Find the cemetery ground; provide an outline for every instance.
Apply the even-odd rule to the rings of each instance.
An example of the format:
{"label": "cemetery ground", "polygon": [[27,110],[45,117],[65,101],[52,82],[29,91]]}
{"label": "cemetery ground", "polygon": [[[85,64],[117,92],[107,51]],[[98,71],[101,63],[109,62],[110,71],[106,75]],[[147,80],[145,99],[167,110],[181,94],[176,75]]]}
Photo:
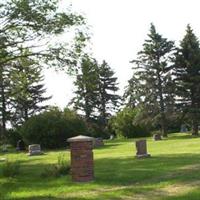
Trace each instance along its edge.
{"label": "cemetery ground", "polygon": [[41,174],[49,165],[57,162],[57,157],[62,153],[70,162],[70,150],[46,151],[44,155],[34,156],[29,157],[24,153],[16,153],[14,150],[10,152],[0,154],[0,158],[5,157],[13,161],[18,160],[21,166],[19,174],[11,178],[6,178],[2,176],[2,170],[3,162],[0,162],[0,199],[31,200],[62,200],[66,199],[71,200],[110,200],[114,199],[119,200],[144,200],[149,199],[154,200],[158,199],[167,200],[200,200],[200,138],[191,136],[186,134],[179,133],[177,134],[170,134],[168,138],[161,141],[153,141],[151,137],[147,139],[148,153],[152,154],[152,158],[140,159],[135,158],[135,144],[133,139],[114,140],[105,142],[105,146],[94,150],[95,168],[95,180],[87,183],[72,183],[70,175],[58,177],[41,177]]}

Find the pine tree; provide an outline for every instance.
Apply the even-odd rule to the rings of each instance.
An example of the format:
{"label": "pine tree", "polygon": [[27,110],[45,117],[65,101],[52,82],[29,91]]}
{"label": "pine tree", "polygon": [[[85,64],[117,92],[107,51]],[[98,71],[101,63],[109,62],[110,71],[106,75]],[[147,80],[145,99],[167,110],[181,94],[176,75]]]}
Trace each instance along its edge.
{"label": "pine tree", "polygon": [[180,49],[179,47],[176,53],[175,64],[176,85],[177,85],[178,106],[181,107],[182,112],[187,113],[189,116],[192,122],[192,132],[193,136],[198,134],[198,127],[200,116],[200,49],[199,42],[193,31],[189,25],[188,25],[186,30],[186,34],[180,44]]}
{"label": "pine tree", "polygon": [[135,94],[135,101],[133,95],[131,97],[131,101],[140,102],[147,111],[148,114],[154,116],[154,118],[159,118],[161,128],[163,136],[167,136],[166,117],[166,106],[167,98],[169,95],[167,87],[168,87],[171,80],[171,66],[169,66],[170,56],[172,51],[174,47],[174,43],[164,38],[158,33],[156,31],[155,26],[151,23],[150,34],[148,34],[148,38],[143,45],[143,50],[139,52],[137,60],[131,61],[137,65],[134,69],[134,74],[132,79],[128,82],[133,84],[127,89],[126,94],[129,93],[130,98],[131,93]]}
{"label": "pine tree", "polygon": [[[5,64],[0,67],[0,137],[1,137],[5,136],[6,128],[6,122],[8,121],[9,117],[8,105],[9,99],[8,91],[10,86],[9,76],[9,73],[8,66]],[[8,54],[7,51],[5,49],[1,49],[0,51],[0,55],[4,56],[5,58]],[[3,45],[4,41],[1,37],[0,42],[1,45],[2,43]]]}
{"label": "pine tree", "polygon": [[52,97],[44,97],[44,92],[45,94],[46,90],[44,87],[43,81],[43,77],[41,73],[42,69],[41,68],[34,60],[26,58],[20,58],[19,60],[14,62],[12,69],[10,73],[11,86],[10,91],[10,102],[11,106],[12,116],[11,120],[12,124],[17,125],[21,124],[33,115],[40,112],[41,111],[47,107],[44,103],[46,101],[50,99]]}
{"label": "pine tree", "polygon": [[7,70],[7,66],[2,66],[0,69],[0,122],[0,134],[1,136],[5,136],[6,128],[6,124],[10,117],[10,114],[8,106],[9,102],[9,92],[10,84],[9,75],[9,71]]}
{"label": "pine tree", "polygon": [[97,101],[98,95],[98,68],[96,60],[91,58],[87,55],[85,55],[82,59],[78,73],[76,76],[76,80],[75,80],[74,84],[76,88],[76,91],[74,92],[76,96],[72,99],[71,104],[73,104],[75,109],[77,110],[81,110],[84,114],[86,118],[87,122],[88,121],[96,115],[95,110],[97,109],[97,105],[98,99]]}
{"label": "pine tree", "polygon": [[119,104],[120,96],[114,93],[117,92],[119,88],[117,86],[117,77],[114,77],[114,73],[108,64],[104,61],[103,62],[99,67],[99,84],[98,88],[99,92],[99,96],[98,100],[99,100],[98,104],[98,108],[100,116],[99,116],[101,123],[103,126],[104,127],[106,126],[108,118],[110,117],[113,111],[115,111],[117,106],[119,106]]}

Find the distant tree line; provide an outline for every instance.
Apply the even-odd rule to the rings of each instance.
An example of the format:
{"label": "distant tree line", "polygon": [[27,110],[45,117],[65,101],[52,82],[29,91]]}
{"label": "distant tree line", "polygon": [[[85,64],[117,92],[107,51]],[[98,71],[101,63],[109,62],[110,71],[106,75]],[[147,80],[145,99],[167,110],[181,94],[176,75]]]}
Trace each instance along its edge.
{"label": "distant tree line", "polygon": [[[9,0],[5,0],[0,3],[0,80],[0,138],[2,139],[6,137],[6,127],[9,123],[14,127],[20,126],[32,116],[37,114],[46,108],[45,101],[49,99],[50,97],[45,96],[45,88],[43,82],[42,68],[45,66],[55,66],[58,68],[63,68],[67,66],[67,70],[69,70],[76,65],[77,59],[83,47],[87,37],[81,27],[85,25],[85,21],[82,16],[72,13],[68,7],[64,12],[60,12],[58,0],[34,0],[36,1],[22,0],[15,1]],[[74,30],[74,38],[70,47],[58,41],[54,41],[66,30],[70,30],[72,26]]]}
{"label": "distant tree line", "polygon": [[[65,144],[56,139],[60,137],[64,141],[69,137],[79,134],[84,134],[96,137],[108,137],[112,134],[127,137],[139,137],[149,135],[151,131],[159,130],[165,138],[169,131],[178,130],[182,124],[186,124],[192,129],[192,135],[197,135],[200,117],[200,47],[198,39],[189,25],[186,29],[186,33],[179,46],[161,35],[156,30],[155,26],[151,24],[150,31],[141,51],[139,51],[136,58],[130,62],[133,67],[133,74],[126,87],[123,96],[119,95],[118,81],[113,70],[105,60],[100,63],[88,53],[84,51],[88,38],[87,34],[84,29],[85,21],[83,17],[70,11],[60,12],[57,0],[39,0],[33,1],[23,0],[15,1],[7,0],[0,4],[0,22],[1,26],[0,35],[0,135],[2,140],[7,138],[13,143],[21,137],[28,143],[42,141],[43,145],[49,148],[60,147]],[[47,101],[52,97],[44,95],[46,91],[42,71],[45,66],[54,67],[65,71],[69,74],[74,76],[74,97],[66,109],[62,111],[57,108],[48,106]],[[78,27],[75,32],[75,36],[70,47],[60,42],[54,43],[52,42],[71,27]],[[7,130],[8,123],[13,129]]]}
{"label": "distant tree line", "polygon": [[129,81],[124,96],[127,107],[135,109],[136,108],[141,110],[135,120],[136,123],[149,123],[155,127],[160,128],[164,137],[166,136],[171,124],[174,124],[180,127],[181,124],[189,124],[192,130],[192,135],[197,135],[200,117],[200,47],[198,39],[189,25],[187,26],[185,35],[181,42],[179,47],[176,47],[173,41],[169,41],[157,32],[154,25],[151,23],[150,33],[148,34],[148,38],[143,45],[143,49],[138,54],[137,59],[133,60],[134,67],[133,76]]}

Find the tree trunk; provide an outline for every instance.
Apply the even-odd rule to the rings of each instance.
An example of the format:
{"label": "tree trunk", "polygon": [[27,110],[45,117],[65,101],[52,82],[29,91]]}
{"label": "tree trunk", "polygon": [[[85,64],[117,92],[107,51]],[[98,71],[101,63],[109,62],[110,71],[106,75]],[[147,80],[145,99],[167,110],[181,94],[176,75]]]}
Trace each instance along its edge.
{"label": "tree trunk", "polygon": [[89,122],[90,120],[90,116],[91,112],[90,111],[89,102],[86,96],[85,99],[85,113],[86,121]]}
{"label": "tree trunk", "polygon": [[1,137],[2,139],[5,135],[6,129],[6,104],[5,100],[6,102],[5,96],[4,83],[2,71],[1,70],[0,79],[0,83],[1,97],[2,111],[1,110],[2,114],[1,112],[2,117],[1,122]]}
{"label": "tree trunk", "polygon": [[192,135],[197,136],[198,134],[198,125],[197,120],[193,120],[192,125]]}
{"label": "tree trunk", "polygon": [[157,72],[158,84],[158,91],[160,100],[159,102],[160,106],[161,122],[161,129],[162,135],[163,137],[167,137],[166,121],[165,110],[163,95],[162,85],[161,78],[159,72]]}
{"label": "tree trunk", "polygon": [[191,93],[191,102],[192,100],[191,104],[192,114],[191,112],[192,122],[192,135],[197,136],[198,134],[198,112],[197,114],[198,108],[198,99],[196,99],[196,96],[197,94],[194,88],[192,88]]}
{"label": "tree trunk", "polygon": [[102,113],[101,111],[102,123],[104,129],[106,125],[106,107],[105,100],[104,96],[105,92],[103,89],[102,99],[101,99]]}
{"label": "tree trunk", "polygon": [[166,120],[165,113],[162,112],[161,115],[161,129],[162,135],[163,137],[167,137],[168,136],[167,133],[166,124]]}

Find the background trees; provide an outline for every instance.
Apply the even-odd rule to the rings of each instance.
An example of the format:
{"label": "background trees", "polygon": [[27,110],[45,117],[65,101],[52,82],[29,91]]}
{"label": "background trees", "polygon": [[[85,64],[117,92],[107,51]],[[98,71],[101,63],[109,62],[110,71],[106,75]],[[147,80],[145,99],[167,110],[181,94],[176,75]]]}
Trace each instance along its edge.
{"label": "background trees", "polygon": [[175,61],[175,66],[176,86],[177,104],[179,109],[181,110],[183,114],[188,114],[189,118],[192,123],[192,134],[197,136],[198,132],[198,128],[200,116],[200,49],[199,42],[197,38],[193,32],[190,26],[188,25],[186,30],[186,34],[180,44],[180,47],[177,49]]}
{"label": "background trees", "polygon": [[99,64],[99,70],[98,68],[99,73],[98,88],[98,105],[99,117],[101,125],[104,127],[106,126],[109,118],[112,114],[112,112],[116,111],[116,107],[118,110],[120,105],[119,99],[120,101],[120,96],[115,93],[119,90],[119,89],[117,85],[117,77],[113,76],[115,75],[113,71],[110,67],[106,62],[105,59],[100,66]]}
{"label": "background trees", "polygon": [[[1,126],[1,136],[5,134],[6,126],[9,118],[8,114],[9,98],[7,95],[8,86],[7,75],[8,71],[10,71],[15,62],[21,58],[28,58],[40,63],[40,65],[44,67],[45,65],[52,66],[66,66],[68,63],[68,70],[72,65],[74,66],[78,55],[79,55],[84,44],[86,38],[80,26],[84,25],[84,20],[82,16],[74,14],[68,8],[62,12],[59,11],[58,0],[38,0],[34,1],[22,0],[15,1],[9,0],[5,0],[0,3],[0,24],[1,26],[0,35],[0,86]],[[65,45],[59,40],[59,36],[72,27],[79,27],[78,31],[71,30],[71,33],[75,32],[70,48],[69,45]]]}
{"label": "background trees", "polygon": [[170,80],[171,82],[171,77],[170,56],[174,47],[174,43],[171,41],[169,41],[156,32],[155,26],[151,23],[150,33],[148,34],[148,38],[143,45],[143,50],[139,52],[137,60],[131,61],[135,64],[133,78],[129,81],[129,85],[126,92],[125,96],[129,97],[129,101],[133,101],[131,105],[138,102],[142,104],[145,108],[151,117],[159,118],[159,124],[160,124],[163,136],[167,136],[166,117],[166,107],[169,100],[169,95],[170,95],[168,87],[171,87]]}
{"label": "background trees", "polygon": [[114,93],[118,91],[117,83],[117,79],[114,75],[114,73],[110,67],[104,60],[102,64],[98,64],[95,59],[91,58],[87,55],[85,55],[82,60],[74,85],[76,86],[75,96],[71,102],[76,110],[83,111],[87,122],[93,121],[94,120],[98,121],[99,125],[101,126],[102,130],[107,126],[108,120],[112,113],[119,104],[120,96]]}
{"label": "background trees", "polygon": [[91,118],[95,116],[95,109],[97,109],[98,93],[98,67],[95,59],[91,58],[87,55],[85,55],[82,59],[80,65],[80,69],[79,69],[77,74],[76,75],[76,79],[74,83],[75,87],[76,87],[76,91],[74,92],[76,96],[73,98],[71,103],[74,105],[75,110],[79,110],[83,111],[84,115],[85,115],[86,121],[90,121]]}
{"label": "background trees", "polygon": [[[24,137],[28,141],[32,141],[36,132],[29,138],[25,130],[32,131],[30,126],[35,125],[42,128],[38,121],[43,116],[54,119],[55,115],[63,122],[66,118],[75,119],[69,122],[75,127],[79,126],[76,119],[86,127],[85,131],[92,136],[106,136],[114,130],[117,135],[128,137],[135,137],[148,135],[151,130],[161,129],[163,136],[167,136],[167,130],[179,127],[182,118],[187,117],[187,121],[192,124],[194,135],[198,134],[198,128],[200,116],[200,53],[199,42],[189,25],[187,29],[186,34],[179,47],[175,48],[174,42],[168,40],[157,32],[155,26],[151,23],[150,32],[135,60],[133,60],[133,76],[129,81],[124,93],[124,105],[122,106],[120,97],[117,93],[119,89],[117,79],[113,70],[105,60],[100,63],[88,53],[83,51],[88,37],[82,29],[85,24],[82,16],[74,14],[69,10],[61,12],[57,0],[44,1],[40,0],[33,1],[23,0],[15,1],[7,0],[0,4],[0,22],[1,26],[0,35],[0,108],[1,134],[5,135],[7,122],[11,122],[13,126],[22,127]],[[49,112],[44,102],[50,98],[45,96],[45,89],[41,72],[45,66],[53,66],[66,71],[70,74],[74,75],[75,95],[71,102],[75,111],[69,111],[63,115],[63,111],[56,110]],[[73,27],[74,36],[71,45],[65,45],[60,37],[62,33]],[[49,134],[49,129],[45,127],[45,134]],[[46,122],[47,126],[52,127]]]}
{"label": "background trees", "polygon": [[33,60],[29,58],[23,58],[23,57],[14,62],[10,74],[10,103],[9,101],[11,108],[11,122],[14,126],[19,125],[26,121],[32,116],[47,108],[47,106],[43,103],[46,101],[50,99],[52,97],[45,97],[45,94],[46,90],[44,87],[43,80],[43,76],[41,70],[42,70],[41,66]]}

